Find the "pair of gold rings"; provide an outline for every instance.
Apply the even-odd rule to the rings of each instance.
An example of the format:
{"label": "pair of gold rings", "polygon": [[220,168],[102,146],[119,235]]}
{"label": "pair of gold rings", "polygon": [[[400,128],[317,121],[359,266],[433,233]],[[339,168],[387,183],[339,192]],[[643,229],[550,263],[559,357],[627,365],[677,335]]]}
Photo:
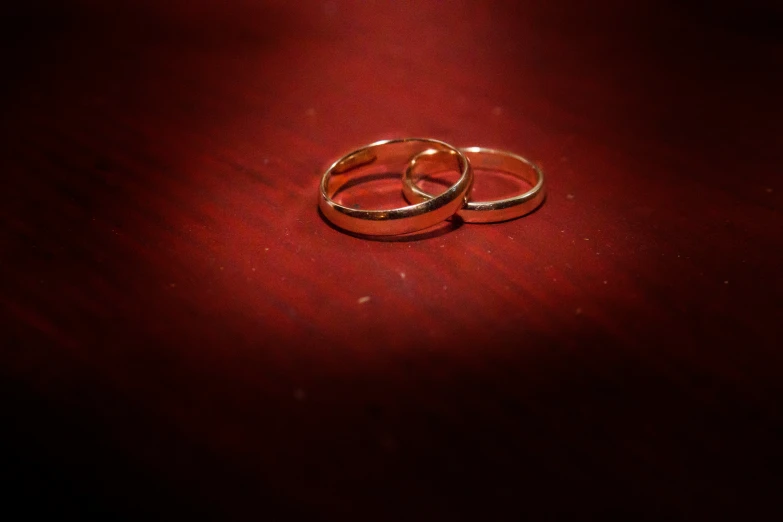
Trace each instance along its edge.
{"label": "pair of gold rings", "polygon": [[[338,227],[357,234],[375,236],[404,234],[424,230],[456,215],[465,222],[486,223],[510,220],[529,213],[542,203],[545,197],[543,172],[536,165],[524,158],[513,153],[480,147],[457,148],[438,140],[423,138],[405,138],[375,142],[345,155],[326,170],[321,181],[319,207],[324,216]],[[388,210],[371,210],[347,207],[338,203],[333,199],[338,192],[363,174],[380,169],[385,171],[401,169],[403,194],[410,205]],[[518,176],[533,187],[529,190],[513,197],[491,201],[471,201],[470,196],[474,178],[473,168],[480,170],[494,170]],[[416,176],[455,168],[460,178],[440,195],[428,194],[417,185]]]}

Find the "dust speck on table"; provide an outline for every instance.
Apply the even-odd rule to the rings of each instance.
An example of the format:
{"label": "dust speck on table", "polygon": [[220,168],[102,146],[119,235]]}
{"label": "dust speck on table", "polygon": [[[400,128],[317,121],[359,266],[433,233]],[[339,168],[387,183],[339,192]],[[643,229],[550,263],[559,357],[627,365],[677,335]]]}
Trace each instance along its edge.
{"label": "dust speck on table", "polygon": [[364,304],[370,301],[372,297],[368,296],[364,296],[362,297],[361,297],[356,301],[360,304]]}

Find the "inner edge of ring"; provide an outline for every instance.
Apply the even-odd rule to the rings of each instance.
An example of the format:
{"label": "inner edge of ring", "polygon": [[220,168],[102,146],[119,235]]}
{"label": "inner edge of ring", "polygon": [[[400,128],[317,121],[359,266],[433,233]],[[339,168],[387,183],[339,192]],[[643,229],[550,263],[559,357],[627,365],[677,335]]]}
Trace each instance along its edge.
{"label": "inner edge of ring", "polygon": [[[502,155],[519,161],[534,171],[537,182],[527,191],[512,197],[494,200],[476,201],[468,200],[463,208],[467,210],[483,211],[488,210],[499,210],[530,201],[543,192],[544,178],[542,170],[533,162],[515,154],[493,149],[484,149],[480,147],[469,147],[461,149],[464,155],[473,154]],[[413,175],[408,167],[402,181],[413,193],[422,198],[427,198],[422,202],[427,202],[442,195],[435,196],[426,192],[419,187],[413,179]],[[518,172],[514,172],[504,169],[494,169],[498,172],[501,172],[526,180],[520,176]],[[429,151],[424,151],[416,156],[411,160],[411,164],[420,156]],[[491,205],[493,208],[483,208]],[[478,170],[490,170],[479,168]],[[419,178],[419,182],[424,178]]]}
{"label": "inner edge of ring", "polygon": [[[431,212],[449,204],[458,198],[443,197],[450,192],[454,193],[459,192],[466,182],[470,182],[471,167],[466,155],[455,147],[452,149],[447,143],[436,140],[420,138],[404,138],[406,139],[390,140],[376,142],[354,151],[339,159],[328,168],[321,180],[321,197],[333,209],[343,214],[354,218],[373,221],[396,219],[419,216]],[[373,156],[372,160],[353,165],[336,172],[336,168],[342,167],[342,163],[347,160],[352,161],[355,157],[359,157],[372,152],[375,148],[394,144],[414,141],[442,147],[441,152],[455,153],[460,169],[460,179],[441,194],[420,202],[402,207],[387,210],[377,209],[354,209],[341,204],[332,199],[333,195],[339,192],[340,186],[335,189],[331,196],[328,192],[328,183],[334,174],[341,174],[373,162],[377,159],[377,155]],[[414,158],[434,148],[430,147],[412,156]],[[432,203],[441,197],[440,201]]]}

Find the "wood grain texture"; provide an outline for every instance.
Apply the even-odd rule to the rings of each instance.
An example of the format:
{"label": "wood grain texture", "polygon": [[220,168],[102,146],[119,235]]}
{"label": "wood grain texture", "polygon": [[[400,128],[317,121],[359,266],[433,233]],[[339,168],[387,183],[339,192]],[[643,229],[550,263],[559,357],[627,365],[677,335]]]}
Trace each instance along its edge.
{"label": "wood grain texture", "polygon": [[[700,3],[535,2],[179,2],[77,2],[66,8],[39,2],[12,8],[4,21],[3,144],[0,218],[3,402],[11,499],[28,509],[134,518],[167,512],[215,519],[438,520],[598,519],[617,514],[629,519],[753,519],[780,509],[783,284],[781,10],[774,2],[752,1],[725,8]],[[450,226],[400,241],[367,241],[338,232],[316,211],[318,178],[329,163],[352,148],[378,139],[412,135],[513,150],[544,166],[550,194],[543,208],[522,219],[496,225]]]}

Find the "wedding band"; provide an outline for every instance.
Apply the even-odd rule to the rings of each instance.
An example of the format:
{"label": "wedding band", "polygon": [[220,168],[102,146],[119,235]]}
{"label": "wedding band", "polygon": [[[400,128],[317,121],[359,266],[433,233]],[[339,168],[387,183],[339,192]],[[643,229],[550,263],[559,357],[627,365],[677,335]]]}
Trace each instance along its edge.
{"label": "wedding band", "polygon": [[[520,217],[536,209],[543,202],[545,195],[543,173],[540,168],[525,158],[509,152],[480,147],[468,147],[459,150],[468,157],[473,169],[500,171],[517,176],[531,185],[531,189],[519,195],[509,198],[490,201],[474,201],[468,200],[467,204],[456,213],[464,222],[487,223],[504,221]],[[403,192],[407,200],[412,203],[418,203],[429,200],[434,197],[417,186],[413,175],[419,164],[428,157],[433,158],[432,154],[424,155],[420,154],[413,158],[403,177]]]}
{"label": "wedding band", "polygon": [[[319,207],[324,216],[335,225],[347,231],[365,235],[397,235],[423,230],[448,219],[464,205],[473,182],[473,173],[470,163],[463,153],[454,147],[438,140],[421,138],[399,139],[379,141],[347,154],[329,167],[324,174],[321,181]],[[346,184],[376,166],[401,172],[410,166],[411,158],[443,153],[456,159],[456,167],[460,174],[458,181],[439,196],[431,196],[408,206],[387,210],[368,210],[345,207],[332,199]]]}

